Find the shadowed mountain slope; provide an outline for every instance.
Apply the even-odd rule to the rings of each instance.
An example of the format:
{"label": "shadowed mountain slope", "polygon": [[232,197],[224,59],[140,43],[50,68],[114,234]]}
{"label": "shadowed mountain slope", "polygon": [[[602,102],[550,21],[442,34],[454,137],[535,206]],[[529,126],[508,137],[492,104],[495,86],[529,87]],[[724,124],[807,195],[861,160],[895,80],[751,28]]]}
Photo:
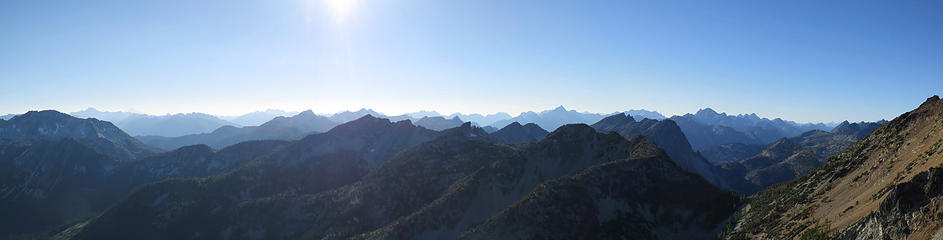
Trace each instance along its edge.
{"label": "shadowed mountain slope", "polygon": [[675,122],[671,120],[657,120],[647,119],[637,122],[630,116],[623,114],[617,114],[605,118],[591,126],[599,132],[615,132],[627,138],[640,134],[651,138],[660,148],[664,150],[671,159],[684,170],[699,174],[713,184],[724,188],[728,187],[720,175],[715,174],[713,166],[697,153],[692,150],[684,134]]}
{"label": "shadowed mountain slope", "polygon": [[523,125],[517,122],[514,122],[499,130],[492,133],[491,136],[504,143],[512,143],[535,142],[544,138],[549,132],[541,128],[536,124],[530,123]]}
{"label": "shadowed mountain slope", "polygon": [[[260,200],[285,194],[312,194],[335,188],[356,181],[392,155],[407,147],[430,140],[439,133],[416,126],[407,121],[392,123],[388,120],[366,116],[356,120],[340,125],[325,133],[311,135],[247,165],[228,173],[201,179],[182,179],[166,181],[140,189],[101,216],[67,230],[59,237],[75,235],[79,238],[122,238],[136,236],[151,236],[155,238],[169,238],[192,237],[194,233],[202,232],[203,238],[216,238],[227,235],[221,227],[239,220],[250,220],[229,215],[224,219],[219,219],[230,212],[237,211],[248,201]],[[251,214],[251,219],[264,219],[265,214]],[[171,213],[173,217],[161,217]],[[290,215],[283,215],[287,219],[292,219]]]}
{"label": "shadowed mountain slope", "polygon": [[160,151],[142,143],[138,140],[130,136],[111,123],[94,119],[80,119],[52,110],[31,111],[0,123],[0,139],[33,141],[34,140],[53,140],[67,138],[76,139],[94,150],[120,160],[127,160],[152,155]]}
{"label": "shadowed mountain slope", "polygon": [[132,161],[119,161],[106,155],[101,154],[75,139],[66,138],[57,140],[47,140],[10,142],[4,139],[0,146],[0,164],[3,168],[0,183],[0,208],[5,213],[0,219],[4,228],[0,228],[0,237],[27,234],[40,236],[55,227],[79,221],[97,214],[129,193],[134,187],[168,178],[205,176],[229,171],[259,156],[268,154],[288,143],[279,141],[262,141],[241,143],[217,152],[204,145],[191,146]]}
{"label": "shadowed mountain slope", "polygon": [[[362,149],[372,153],[374,148],[347,148],[350,144],[336,144],[346,136],[386,134],[389,128],[349,127],[340,126],[327,133],[309,136],[295,145],[270,156],[256,165],[208,178],[167,181],[143,188],[97,218],[63,231],[58,238],[85,239],[118,238],[133,236],[151,236],[155,238],[186,238],[209,239],[224,238],[247,239],[273,238],[344,239],[348,238],[431,239],[454,238],[542,188],[537,187],[549,180],[567,176],[597,180],[575,183],[574,188],[599,189],[607,185],[601,179],[631,180],[637,163],[645,166],[642,171],[675,177],[711,197],[695,201],[657,192],[662,185],[659,179],[634,183],[609,196],[615,206],[632,207],[645,201],[637,198],[672,199],[678,203],[650,207],[665,212],[654,215],[662,219],[676,218],[669,222],[659,220],[628,226],[640,229],[659,229],[655,236],[712,236],[711,230],[735,209],[738,199],[733,193],[721,191],[694,174],[684,173],[651,140],[641,136],[627,139],[617,134],[602,134],[585,125],[570,125],[562,127],[538,142],[510,145],[500,143],[481,129],[467,124],[447,130],[433,140],[407,148],[370,168],[370,160],[354,161],[358,151],[336,151],[342,149]],[[340,184],[338,177],[355,176],[359,165],[370,171],[346,184]],[[706,213],[698,204],[725,206]],[[623,162],[630,165],[612,168],[600,164]],[[600,215],[602,225],[618,223],[606,220],[608,215]],[[607,233],[630,236],[631,232],[612,230]],[[596,165],[605,172],[586,171]],[[603,201],[605,194],[597,194],[592,197]],[[625,208],[626,216],[637,210]],[[399,126],[400,131],[417,127]],[[642,187],[636,192],[630,192],[632,187]],[[390,136],[405,136],[404,131]]]}

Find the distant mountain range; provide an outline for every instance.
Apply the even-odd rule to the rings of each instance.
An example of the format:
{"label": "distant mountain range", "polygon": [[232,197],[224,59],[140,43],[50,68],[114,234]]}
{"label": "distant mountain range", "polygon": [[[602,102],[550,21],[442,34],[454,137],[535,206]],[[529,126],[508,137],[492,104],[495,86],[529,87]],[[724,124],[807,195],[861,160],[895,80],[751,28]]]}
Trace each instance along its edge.
{"label": "distant mountain range", "polygon": [[461,119],[475,123],[481,126],[492,126],[495,122],[512,118],[512,116],[507,113],[503,112],[497,112],[499,113],[485,115],[479,114],[468,114],[454,113],[448,116],[448,118],[458,117]]}
{"label": "distant mountain range", "polygon": [[200,113],[188,113],[186,114],[178,114],[159,116],[155,116],[136,114],[129,117],[116,123],[122,129],[135,136],[165,136],[172,137],[181,136],[189,134],[210,132],[220,127],[235,124],[218,118],[211,115]]}
{"label": "distant mountain range", "polygon": [[656,120],[662,120],[666,118],[666,117],[659,113],[655,111],[645,110],[646,109],[642,109],[638,110],[631,110],[623,112],[625,114],[633,117],[639,119],[647,119],[645,118]]}
{"label": "distant mountain range", "polygon": [[272,109],[262,111],[257,111],[241,115],[235,116],[220,116],[219,118],[233,123],[238,125],[245,126],[258,126],[271,120],[277,117],[284,117],[296,115],[300,112],[287,112],[282,110]]}
{"label": "distant mountain range", "polygon": [[221,119],[215,116],[201,113],[171,114],[160,116],[123,112],[103,112],[90,108],[79,112],[75,112],[71,115],[81,118],[94,118],[112,122],[127,133],[134,136],[157,136],[176,137],[190,134],[205,133],[213,131],[223,126],[236,124]]}
{"label": "distant mountain range", "polygon": [[[780,119],[762,118],[754,114],[727,115],[706,107],[694,113],[670,117],[674,122],[679,125],[694,149],[698,149],[732,143],[767,145],[783,137],[793,137],[810,130],[827,130],[834,126],[827,124],[802,124]],[[135,136],[152,136],[173,137],[212,132],[224,126],[257,126],[279,116],[288,116],[292,114],[281,110],[258,111],[238,116],[217,117],[198,113],[154,116],[125,112],[104,112],[91,108],[73,113],[72,115],[83,118],[91,117],[113,122],[124,130]],[[476,126],[486,127],[486,131],[492,132],[504,127],[513,122],[518,122],[522,124],[534,123],[544,129],[555,129],[565,124],[576,123],[592,124],[611,114],[577,112],[560,107],[539,112],[524,112],[515,117],[503,112],[488,115],[455,113],[445,116],[435,111],[424,110],[400,115],[390,116],[365,108],[355,111],[346,111],[326,115],[330,120],[339,124],[368,115],[389,119],[393,121],[410,120],[419,125],[438,130],[458,126],[458,122],[445,123],[457,117]],[[621,112],[636,119],[647,119],[662,120],[666,117],[655,111],[641,109]],[[423,117],[429,119],[419,122]]]}
{"label": "distant mountain range", "polygon": [[188,145],[204,144],[214,148],[219,149],[241,142],[253,140],[296,140],[313,133],[325,132],[339,124],[332,121],[326,117],[315,115],[312,111],[308,110],[291,117],[277,117],[259,126],[236,127],[232,126],[224,126],[217,129],[210,133],[193,134],[177,137],[147,136],[140,136],[136,138],[149,145],[167,150],[171,150]]}
{"label": "distant mountain range", "polygon": [[544,111],[537,113],[532,111],[524,112],[517,116],[509,119],[499,120],[491,125],[497,128],[502,128],[513,122],[524,123],[534,123],[544,129],[556,129],[566,124],[580,123],[589,124],[596,122],[605,117],[606,115],[602,114],[588,113],[582,113],[572,110],[567,110],[562,105],[554,109]]}
{"label": "distant mountain range", "polygon": [[670,117],[682,128],[691,144],[695,149],[732,143],[755,144],[766,145],[784,137],[793,137],[811,130],[828,130],[833,127],[822,123],[812,124],[801,124],[776,118],[776,119],[761,118],[755,114],[728,115],[724,113],[718,113],[711,108],[698,110],[695,114],[688,114]]}
{"label": "distant mountain range", "polygon": [[[210,133],[194,134],[177,137],[145,136],[136,137],[146,144],[168,150],[190,145],[205,144],[217,149],[241,142],[252,140],[296,140],[311,134],[326,132],[332,128],[340,124],[327,117],[316,115],[310,110],[291,117],[277,117],[259,126],[238,127],[228,126],[221,127]],[[416,125],[432,130],[440,131],[460,126],[464,123],[459,118],[446,119],[442,117],[424,117],[414,121]],[[401,121],[412,121],[409,119],[404,119],[400,116]],[[381,115],[380,118],[388,118]],[[373,116],[369,114],[365,116]]]}

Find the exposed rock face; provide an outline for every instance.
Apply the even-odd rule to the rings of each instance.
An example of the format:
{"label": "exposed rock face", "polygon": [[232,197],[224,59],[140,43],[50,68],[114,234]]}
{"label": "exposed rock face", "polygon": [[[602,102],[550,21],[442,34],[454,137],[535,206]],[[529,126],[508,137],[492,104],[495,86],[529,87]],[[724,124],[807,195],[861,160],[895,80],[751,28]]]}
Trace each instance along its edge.
{"label": "exposed rock face", "polygon": [[817,224],[828,222],[833,233],[845,238],[869,239],[875,237],[890,239],[928,239],[935,236],[943,223],[940,213],[939,167],[943,162],[943,101],[934,95],[915,110],[906,113],[879,127],[873,132],[807,175],[785,184],[776,185],[751,197],[748,209],[742,212],[736,226],[726,238],[763,238],[784,239],[793,238],[810,231]]}
{"label": "exposed rock face", "polygon": [[541,128],[536,124],[530,123],[523,125],[517,122],[513,122],[507,126],[491,134],[491,136],[504,143],[512,143],[535,142],[544,138],[549,132]]}
{"label": "exposed rock face", "polygon": [[943,194],[943,168],[934,167],[927,171],[917,174],[909,181],[898,184],[891,189],[887,196],[881,203],[877,211],[873,212],[865,218],[838,234],[839,238],[844,239],[926,239],[938,237],[941,224],[943,220],[943,198],[939,197]]}

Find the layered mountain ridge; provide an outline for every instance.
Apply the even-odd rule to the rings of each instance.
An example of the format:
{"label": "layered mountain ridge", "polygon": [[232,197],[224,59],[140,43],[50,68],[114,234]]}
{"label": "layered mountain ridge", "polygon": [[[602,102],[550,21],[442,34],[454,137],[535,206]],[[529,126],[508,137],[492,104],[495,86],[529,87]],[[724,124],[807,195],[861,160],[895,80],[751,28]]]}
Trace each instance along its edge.
{"label": "layered mountain ridge", "polygon": [[[666,173],[679,174],[703,191],[719,197],[710,200],[727,210],[699,208],[694,202],[663,206],[656,202],[654,208],[686,206],[683,215],[664,215],[685,218],[692,212],[697,219],[666,223],[651,219],[654,225],[642,224],[637,229],[658,236],[712,236],[712,230],[734,209],[739,200],[734,194],[717,189],[698,176],[683,171],[648,138],[639,136],[629,139],[617,134],[603,134],[586,125],[568,125],[554,131],[538,142],[507,145],[469,123],[441,132],[435,139],[415,138],[416,146],[399,145],[402,152],[379,149],[380,144],[389,131],[406,131],[388,137],[428,136],[434,132],[413,126],[407,121],[392,123],[387,120],[365,117],[359,120],[339,126],[326,133],[312,135],[258,162],[227,174],[202,179],[169,181],[141,189],[99,217],[61,232],[59,238],[84,239],[110,238],[143,234],[160,238],[194,237],[203,238],[400,238],[455,238],[532,192],[543,182],[565,176],[577,175],[594,165],[617,162],[621,168],[599,167],[611,173],[588,171],[580,176],[589,177],[624,176],[630,182],[631,174],[619,174],[641,164]],[[613,195],[615,203],[627,206],[625,216],[632,216],[649,209],[629,210],[641,203],[636,197],[662,196],[656,192],[641,191],[626,195]],[[607,183],[594,180],[577,184],[588,189],[597,189]],[[599,227],[592,231],[603,235],[624,233],[610,228]],[[343,136],[363,135],[373,136],[348,143]],[[663,179],[637,184],[650,187],[661,186]],[[374,141],[367,147],[350,147],[362,140]],[[614,222],[604,219],[599,226],[611,225],[626,218],[615,218]],[[619,190],[629,194],[634,188],[626,187]],[[369,155],[377,152],[381,153],[369,161]],[[610,201],[597,194],[599,201]],[[542,228],[552,232],[562,229]],[[189,224],[197,222],[214,224]],[[168,218],[158,216],[180,216]]]}
{"label": "layered mountain ridge", "polygon": [[310,110],[309,110],[290,117],[277,117],[259,126],[236,127],[232,126],[223,126],[209,133],[187,135],[178,137],[144,136],[136,137],[146,144],[168,150],[190,145],[203,144],[219,149],[244,141],[257,140],[296,140],[313,133],[325,132],[339,124],[325,117],[316,115]]}

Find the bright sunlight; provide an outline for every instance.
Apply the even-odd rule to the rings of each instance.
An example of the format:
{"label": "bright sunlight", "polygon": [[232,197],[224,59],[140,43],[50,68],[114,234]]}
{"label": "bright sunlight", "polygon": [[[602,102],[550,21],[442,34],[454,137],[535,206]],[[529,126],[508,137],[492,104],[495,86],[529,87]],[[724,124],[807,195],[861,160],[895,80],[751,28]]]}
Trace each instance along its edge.
{"label": "bright sunlight", "polygon": [[349,17],[354,8],[358,5],[359,0],[322,0],[325,6],[327,11],[331,14],[333,20],[337,23],[342,23],[346,21]]}

